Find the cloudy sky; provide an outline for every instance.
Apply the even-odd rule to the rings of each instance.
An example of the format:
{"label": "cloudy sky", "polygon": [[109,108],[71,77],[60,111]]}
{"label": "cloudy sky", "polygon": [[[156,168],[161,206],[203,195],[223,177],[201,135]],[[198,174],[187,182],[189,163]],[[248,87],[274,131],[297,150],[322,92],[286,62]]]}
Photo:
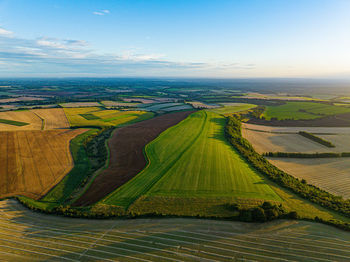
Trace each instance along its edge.
{"label": "cloudy sky", "polygon": [[155,76],[216,77],[340,77],[350,77],[350,0],[222,0],[218,1],[176,0],[162,1],[144,0],[122,1],[84,0],[0,0],[0,77],[49,76]]}

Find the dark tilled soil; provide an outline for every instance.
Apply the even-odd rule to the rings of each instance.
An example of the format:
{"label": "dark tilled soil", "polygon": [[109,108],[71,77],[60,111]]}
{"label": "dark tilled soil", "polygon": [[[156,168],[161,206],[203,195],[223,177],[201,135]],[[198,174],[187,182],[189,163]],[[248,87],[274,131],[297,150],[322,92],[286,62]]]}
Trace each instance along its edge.
{"label": "dark tilled soil", "polygon": [[144,146],[153,140],[162,132],[181,121],[195,111],[182,111],[163,115],[128,126],[117,129],[114,133],[108,144],[110,151],[110,163],[108,168],[98,175],[91,185],[81,198],[78,199],[74,204],[74,206],[87,206],[95,203],[131,179],[141,171],[147,163],[143,153]]}

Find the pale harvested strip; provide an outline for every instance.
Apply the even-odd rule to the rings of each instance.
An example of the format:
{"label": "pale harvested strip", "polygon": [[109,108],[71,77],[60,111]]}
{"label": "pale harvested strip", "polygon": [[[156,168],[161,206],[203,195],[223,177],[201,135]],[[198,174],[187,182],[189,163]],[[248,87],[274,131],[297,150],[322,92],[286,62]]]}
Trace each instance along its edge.
{"label": "pale harvested strip", "polygon": [[350,254],[350,233],[325,225],[302,221],[283,220],[260,224],[200,219],[186,219],[182,218],[162,219],[104,220],[96,220],[72,219],[41,214],[32,212],[23,207],[13,200],[0,201],[0,239],[0,259],[4,259],[9,254],[24,255],[29,258],[52,260],[72,260],[76,261],[99,260],[116,261],[230,261],[234,260],[265,261],[348,261]]}
{"label": "pale harvested strip", "polygon": [[316,134],[350,134],[350,127],[282,127],[270,126],[251,124],[247,123],[243,123],[242,126],[243,128],[247,128],[252,130],[268,132],[285,133],[297,133],[300,131],[305,131]]}
{"label": "pale harvested strip", "polygon": [[[256,131],[244,128],[242,131],[242,136],[248,140],[252,144],[254,148],[258,153],[273,152],[292,152],[311,153],[320,152],[318,153],[335,152],[350,152],[350,145],[350,141],[344,141],[344,146],[332,148],[327,147],[320,144],[316,142],[297,134],[273,133]],[[331,137],[335,137],[339,135],[334,135]],[[347,148],[346,145],[349,145]]]}
{"label": "pale harvested strip", "polygon": [[47,130],[54,129],[69,128],[69,123],[67,118],[62,108],[53,108],[51,109],[34,109],[30,111],[32,111],[39,116],[44,119],[44,129]]}
{"label": "pale harvested strip", "polygon": [[77,135],[87,131],[87,129],[79,129],[71,130],[58,130],[44,131],[38,130],[32,131],[0,132],[0,149],[2,153],[0,155],[0,162],[3,168],[0,168],[0,198],[18,195],[24,195],[36,199],[40,197],[47,192],[62,179],[73,166],[73,161],[69,149],[69,141]]}
{"label": "pale harvested strip", "polygon": [[22,130],[41,130],[42,124],[42,120],[36,115],[32,112],[28,110],[24,110],[22,111],[14,111],[0,112],[0,119],[4,119],[9,120],[26,123],[28,123],[28,125],[22,126],[17,126],[8,124],[0,123],[0,131]]}
{"label": "pale harvested strip", "polygon": [[292,175],[301,179],[305,179],[308,183],[313,184],[327,191],[336,195],[340,195],[346,198],[350,198],[350,162],[348,158],[333,158],[311,159],[280,158],[270,158],[269,161],[274,165],[288,173]]}
{"label": "pale harvested strip", "polygon": [[59,105],[65,108],[69,108],[72,107],[70,108],[81,107],[92,107],[101,106],[101,104],[97,102],[73,102],[69,103],[63,103]]}

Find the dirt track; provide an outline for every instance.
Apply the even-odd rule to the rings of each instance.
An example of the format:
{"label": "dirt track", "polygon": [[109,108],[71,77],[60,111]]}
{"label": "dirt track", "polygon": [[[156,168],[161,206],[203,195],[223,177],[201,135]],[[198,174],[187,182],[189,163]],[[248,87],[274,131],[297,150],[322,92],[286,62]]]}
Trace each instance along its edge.
{"label": "dirt track", "polygon": [[146,160],[143,153],[143,147],[153,140],[162,132],[181,121],[195,111],[182,111],[163,115],[128,126],[120,128],[114,132],[113,136],[109,141],[108,145],[110,149],[110,163],[108,168],[98,175],[84,195],[73,204],[76,206],[85,206],[90,205],[98,201],[128,181],[140,172],[146,166]]}

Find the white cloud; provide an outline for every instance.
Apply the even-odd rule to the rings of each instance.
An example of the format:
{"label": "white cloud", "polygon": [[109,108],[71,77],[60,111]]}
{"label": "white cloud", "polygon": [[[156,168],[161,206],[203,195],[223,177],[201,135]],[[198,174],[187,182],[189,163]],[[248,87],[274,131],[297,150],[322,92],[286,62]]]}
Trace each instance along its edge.
{"label": "white cloud", "polygon": [[13,36],[13,32],[7,30],[3,28],[0,28],[0,36],[11,37]]}
{"label": "white cloud", "polygon": [[96,15],[103,16],[107,14],[110,14],[110,11],[106,9],[99,11],[94,11],[93,14]]}

